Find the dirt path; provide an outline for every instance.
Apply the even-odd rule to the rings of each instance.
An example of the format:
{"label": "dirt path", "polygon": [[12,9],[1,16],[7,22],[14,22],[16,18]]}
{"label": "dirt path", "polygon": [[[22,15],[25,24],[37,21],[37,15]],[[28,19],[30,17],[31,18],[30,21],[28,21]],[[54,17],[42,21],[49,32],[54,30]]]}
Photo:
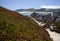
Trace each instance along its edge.
{"label": "dirt path", "polygon": [[53,40],[54,41],[60,41],[60,34],[55,32],[50,31],[50,29],[46,29],[50,35],[50,36]]}

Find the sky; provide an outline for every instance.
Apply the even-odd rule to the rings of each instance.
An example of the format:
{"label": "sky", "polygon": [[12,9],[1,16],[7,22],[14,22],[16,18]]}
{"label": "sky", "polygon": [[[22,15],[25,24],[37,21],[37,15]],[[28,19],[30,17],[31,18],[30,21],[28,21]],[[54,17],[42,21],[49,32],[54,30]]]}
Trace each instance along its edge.
{"label": "sky", "polygon": [[0,6],[3,6],[4,7],[12,10],[21,9],[33,8],[37,9],[44,8],[60,8],[60,0],[0,0]]}

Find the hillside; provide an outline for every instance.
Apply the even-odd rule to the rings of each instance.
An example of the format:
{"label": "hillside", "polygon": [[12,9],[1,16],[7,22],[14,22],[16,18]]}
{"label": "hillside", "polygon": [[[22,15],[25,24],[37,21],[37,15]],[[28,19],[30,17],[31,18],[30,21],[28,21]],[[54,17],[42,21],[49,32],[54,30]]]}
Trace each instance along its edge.
{"label": "hillside", "polygon": [[2,7],[0,7],[0,41],[52,41],[52,40],[49,35],[47,31],[42,27],[41,27],[35,22],[31,19],[27,17],[25,17],[18,13],[4,8]]}
{"label": "hillside", "polygon": [[15,11],[20,12],[22,11],[23,13],[24,11],[31,12],[35,11],[38,12],[49,12],[60,11],[60,8],[56,9],[54,9],[42,8],[38,9],[31,8],[27,9],[18,9]]}
{"label": "hillside", "polygon": [[[52,22],[52,24],[54,24],[54,26],[56,26],[56,28],[54,28],[54,30],[55,32],[60,33],[60,23],[57,22]],[[55,30],[55,29],[57,29]]]}

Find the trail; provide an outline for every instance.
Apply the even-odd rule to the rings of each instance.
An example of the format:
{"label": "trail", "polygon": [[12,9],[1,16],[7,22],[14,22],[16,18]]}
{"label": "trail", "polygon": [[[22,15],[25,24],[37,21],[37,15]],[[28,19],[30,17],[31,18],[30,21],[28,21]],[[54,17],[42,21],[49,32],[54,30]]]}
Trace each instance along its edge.
{"label": "trail", "polygon": [[54,41],[60,41],[60,34],[55,32],[50,31],[50,29],[46,29],[46,31],[49,31],[47,32],[51,35],[50,36],[53,40]]}
{"label": "trail", "polygon": [[[47,28],[46,31],[48,31],[48,32],[50,36],[53,40],[54,41],[60,41],[60,34],[55,32],[49,30],[51,29]],[[45,24],[42,24],[34,19],[35,22],[39,24],[37,25],[43,26]]]}

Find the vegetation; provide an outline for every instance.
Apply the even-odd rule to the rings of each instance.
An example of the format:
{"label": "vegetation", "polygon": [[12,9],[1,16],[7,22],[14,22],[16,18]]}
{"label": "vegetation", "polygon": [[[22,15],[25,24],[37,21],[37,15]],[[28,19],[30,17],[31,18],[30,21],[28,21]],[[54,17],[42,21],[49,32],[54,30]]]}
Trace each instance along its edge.
{"label": "vegetation", "polygon": [[12,11],[9,10],[2,7],[0,7],[0,41],[52,41],[52,40],[49,35],[47,31],[42,27],[41,27],[35,22],[31,19],[27,17],[25,17],[16,12]]}
{"label": "vegetation", "polygon": [[60,23],[56,22],[53,22],[53,23],[56,27],[56,32],[60,33]]}

